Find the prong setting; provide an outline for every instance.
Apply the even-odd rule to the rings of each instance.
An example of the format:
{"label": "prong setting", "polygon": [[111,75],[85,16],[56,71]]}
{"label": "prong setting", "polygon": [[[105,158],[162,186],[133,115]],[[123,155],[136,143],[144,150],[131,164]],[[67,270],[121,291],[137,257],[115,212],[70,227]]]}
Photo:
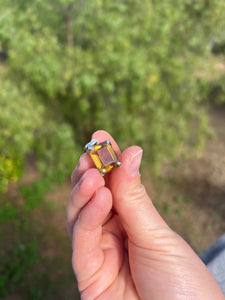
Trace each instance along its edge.
{"label": "prong setting", "polygon": [[94,150],[93,146],[94,146],[100,143],[99,142],[97,139],[93,139],[88,143],[86,144],[84,148],[86,152],[87,151],[90,150]]}
{"label": "prong setting", "polygon": [[121,162],[119,161],[117,156],[113,148],[109,139],[103,142],[99,143],[99,141],[95,139],[94,139],[87,143],[84,148],[87,153],[89,153],[90,156],[96,167],[103,176],[110,171],[115,168],[121,166]]}

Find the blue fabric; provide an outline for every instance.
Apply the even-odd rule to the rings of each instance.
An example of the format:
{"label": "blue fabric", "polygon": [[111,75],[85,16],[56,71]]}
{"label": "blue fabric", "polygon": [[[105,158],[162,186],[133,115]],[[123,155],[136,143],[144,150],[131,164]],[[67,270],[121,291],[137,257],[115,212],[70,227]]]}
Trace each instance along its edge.
{"label": "blue fabric", "polygon": [[223,293],[225,296],[225,234],[204,252],[200,255],[201,260],[205,263],[207,267],[214,277],[215,278]]}

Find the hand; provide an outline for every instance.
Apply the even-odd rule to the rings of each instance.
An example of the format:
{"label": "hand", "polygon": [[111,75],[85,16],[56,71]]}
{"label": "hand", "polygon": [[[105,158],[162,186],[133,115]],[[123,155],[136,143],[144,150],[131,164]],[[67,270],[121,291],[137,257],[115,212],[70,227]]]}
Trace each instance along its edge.
{"label": "hand", "polygon": [[67,208],[67,224],[73,247],[72,264],[77,280],[82,299],[125,299],[129,300],[136,299],[167,299],[200,299],[205,300],[224,299],[223,295],[214,279],[205,266],[194,252],[183,239],[170,229],[157,212],[140,181],[139,167],[141,162],[142,152],[141,148],[134,146],[127,149],[121,154],[117,145],[110,135],[103,131],[98,131],[91,137],[101,141],[110,140],[123,165],[102,177],[86,153],[82,155],[79,162],[72,175],[72,190]]}

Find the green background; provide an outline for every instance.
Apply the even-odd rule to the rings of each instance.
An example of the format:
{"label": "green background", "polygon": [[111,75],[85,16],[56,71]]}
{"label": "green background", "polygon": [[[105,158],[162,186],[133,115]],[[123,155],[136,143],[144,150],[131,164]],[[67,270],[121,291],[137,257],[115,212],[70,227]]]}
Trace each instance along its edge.
{"label": "green background", "polygon": [[[119,1],[36,0],[32,1],[24,0],[20,1],[4,0],[0,6],[0,179],[1,203],[0,216],[2,245],[0,271],[0,296],[18,293],[22,299],[69,299],[68,287],[74,280],[69,260],[62,249],[52,256],[43,254],[45,248],[64,248],[70,256],[69,242],[63,232],[58,232],[49,224],[42,225],[42,219],[57,215],[61,208],[55,201],[46,201],[46,194],[58,188],[58,194],[69,177],[83,149],[95,130],[104,129],[112,134],[122,149],[133,144],[139,144],[144,150],[143,168],[150,170],[155,186],[162,175],[162,166],[177,159],[185,159],[191,155],[198,155],[203,149],[205,140],[214,135],[209,123],[208,109],[225,101],[225,72],[214,67],[224,61],[225,47],[225,4],[223,0],[185,0],[139,1],[135,0]],[[34,180],[24,180],[31,164],[35,172]],[[164,204],[164,212],[170,213],[172,204]],[[189,202],[182,194],[175,203]],[[182,216],[183,211],[178,209],[177,215]],[[17,190],[16,195],[11,190]]]}

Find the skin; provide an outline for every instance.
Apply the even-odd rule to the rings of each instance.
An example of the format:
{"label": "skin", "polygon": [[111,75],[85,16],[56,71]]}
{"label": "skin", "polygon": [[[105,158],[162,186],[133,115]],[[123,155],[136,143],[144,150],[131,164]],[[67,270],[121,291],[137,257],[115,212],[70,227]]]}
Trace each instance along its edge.
{"label": "skin", "polygon": [[91,138],[97,139],[101,142],[109,138],[123,165],[102,177],[94,166],[88,154],[84,153],[81,157],[78,164],[74,170],[71,178],[72,190],[67,207],[67,224],[68,232],[72,242],[72,264],[77,280],[82,299],[86,300],[101,299],[149,299],[153,300],[184,299],[220,300],[225,299],[216,282],[208,270],[191,248],[183,239],[168,227],[155,208],[141,183],[139,169],[142,153],[141,148],[134,146],[127,148],[122,154],[111,136],[106,131],[96,131]]}

